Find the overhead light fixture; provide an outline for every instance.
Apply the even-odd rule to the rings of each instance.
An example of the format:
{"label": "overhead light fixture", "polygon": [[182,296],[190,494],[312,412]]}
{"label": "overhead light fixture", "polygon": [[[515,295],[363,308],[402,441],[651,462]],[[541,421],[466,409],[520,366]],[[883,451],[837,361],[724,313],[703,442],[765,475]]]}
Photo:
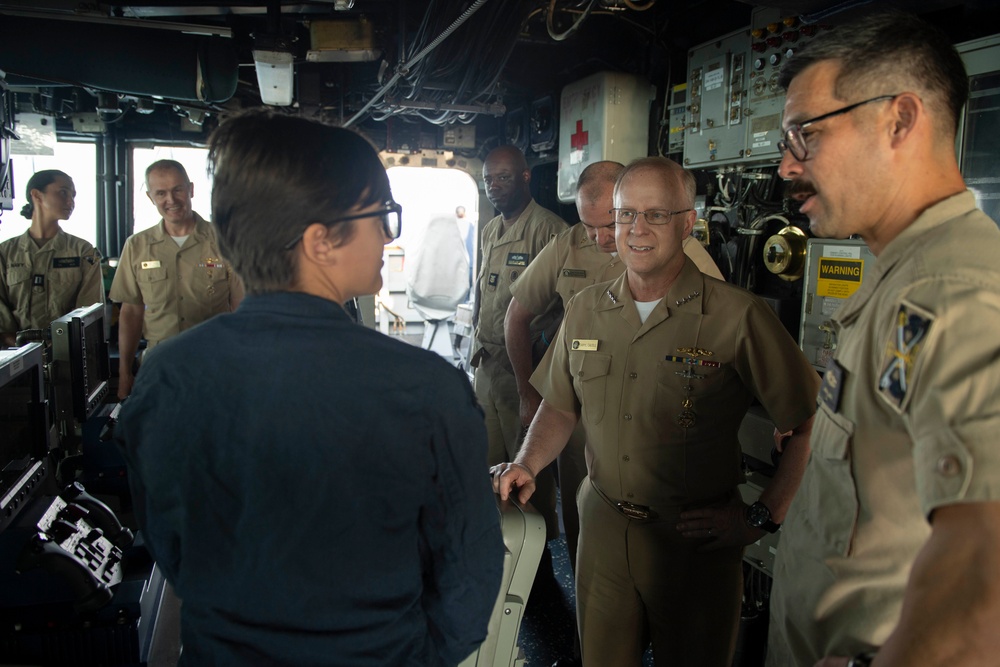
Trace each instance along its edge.
{"label": "overhead light fixture", "polygon": [[147,115],[154,113],[155,107],[153,100],[146,98],[137,98],[135,101],[135,109],[138,114]]}
{"label": "overhead light fixture", "polygon": [[261,99],[264,104],[279,106],[288,106],[292,104],[293,94],[293,54],[286,51],[264,50],[254,50],[253,55]]}

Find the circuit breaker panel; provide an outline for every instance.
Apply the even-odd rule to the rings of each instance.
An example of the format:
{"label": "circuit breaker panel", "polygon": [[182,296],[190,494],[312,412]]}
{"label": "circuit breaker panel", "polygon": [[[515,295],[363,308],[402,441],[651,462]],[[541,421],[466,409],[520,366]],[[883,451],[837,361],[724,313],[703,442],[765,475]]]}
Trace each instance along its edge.
{"label": "circuit breaker panel", "polygon": [[775,8],[758,8],[753,11],[750,27],[690,49],[688,59],[688,101],[684,135],[684,165],[690,168],[749,162],[775,162],[781,158],[777,146],[782,137],[781,125],[785,93],[778,84],[779,71],[782,65],[826,26],[818,24],[805,24],[800,17],[784,16]]}
{"label": "circuit breaker panel", "polygon": [[688,60],[688,120],[684,138],[684,163],[688,168],[730,163],[743,158],[746,141],[746,126],[743,109],[748,74],[747,69],[750,40],[748,31],[744,29],[691,49]]}
{"label": "circuit breaker panel", "polygon": [[752,18],[747,117],[749,124],[745,156],[758,159],[768,158],[781,159],[777,144],[782,139],[781,124],[785,95],[778,83],[780,67],[786,59],[792,57],[794,49],[800,38],[800,32],[795,29],[796,19],[790,18],[781,21],[776,10],[768,8],[755,10]]}
{"label": "circuit breaker panel", "polygon": [[833,315],[846,299],[857,291],[874,266],[875,256],[861,239],[834,240],[828,239],[808,239],[800,332],[800,347],[807,358],[818,371],[824,371],[836,347],[836,338],[831,319]]}

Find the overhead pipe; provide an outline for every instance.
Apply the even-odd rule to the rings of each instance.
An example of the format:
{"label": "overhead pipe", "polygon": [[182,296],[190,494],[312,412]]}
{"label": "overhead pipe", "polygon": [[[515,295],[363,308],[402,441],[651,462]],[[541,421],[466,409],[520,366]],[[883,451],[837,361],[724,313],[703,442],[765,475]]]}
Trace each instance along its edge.
{"label": "overhead pipe", "polygon": [[407,62],[398,66],[389,81],[352,117],[343,126],[349,127],[365,115],[396,83],[399,79],[410,71],[413,67],[438,46],[481,7],[489,0],[477,0],[468,9],[435,39]]}

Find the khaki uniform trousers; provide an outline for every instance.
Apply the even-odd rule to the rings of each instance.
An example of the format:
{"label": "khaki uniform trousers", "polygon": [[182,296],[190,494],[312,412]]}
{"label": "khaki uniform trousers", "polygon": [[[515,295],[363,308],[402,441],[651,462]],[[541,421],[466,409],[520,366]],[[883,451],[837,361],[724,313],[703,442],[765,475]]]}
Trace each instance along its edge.
{"label": "khaki uniform trousers", "polygon": [[562,502],[562,517],[565,530],[569,560],[575,574],[580,530],[580,519],[576,499],[580,487],[587,475],[585,452],[586,437],[582,419],[577,424],[566,446],[558,458],[559,491]]}
{"label": "khaki uniform trousers", "polygon": [[[481,360],[475,372],[474,385],[476,397],[484,411],[488,440],[488,466],[513,460],[522,441],[519,408],[519,402],[515,377],[491,356]],[[558,516],[556,510],[556,486],[551,467],[547,467],[536,475],[536,489],[530,502],[546,522],[547,541],[559,537]]]}
{"label": "khaki uniform trousers", "polygon": [[578,621],[584,667],[640,667],[647,643],[652,641],[655,664],[676,667],[730,667],[733,657],[740,613],[742,586],[742,548],[735,547],[709,551],[698,551],[705,541],[684,539],[676,529],[680,508],[652,508],[660,514],[656,519],[641,521],[628,519],[598,493],[588,477],[580,488],[578,499],[582,525],[576,576]]}

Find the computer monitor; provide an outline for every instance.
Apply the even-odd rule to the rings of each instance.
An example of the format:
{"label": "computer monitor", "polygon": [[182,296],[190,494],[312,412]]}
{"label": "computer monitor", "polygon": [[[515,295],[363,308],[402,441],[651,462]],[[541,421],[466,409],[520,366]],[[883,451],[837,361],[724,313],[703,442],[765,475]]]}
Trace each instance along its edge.
{"label": "computer monitor", "polygon": [[6,528],[42,487],[48,468],[47,462],[49,429],[43,374],[44,359],[42,344],[31,343],[22,347],[0,350],[0,531]]}
{"label": "computer monitor", "polygon": [[76,309],[52,322],[50,329],[51,334],[53,371],[52,376],[56,418],[61,421],[73,418],[82,423],[95,413],[106,400],[110,392],[110,367],[107,338],[104,322],[105,307],[102,302]]}

